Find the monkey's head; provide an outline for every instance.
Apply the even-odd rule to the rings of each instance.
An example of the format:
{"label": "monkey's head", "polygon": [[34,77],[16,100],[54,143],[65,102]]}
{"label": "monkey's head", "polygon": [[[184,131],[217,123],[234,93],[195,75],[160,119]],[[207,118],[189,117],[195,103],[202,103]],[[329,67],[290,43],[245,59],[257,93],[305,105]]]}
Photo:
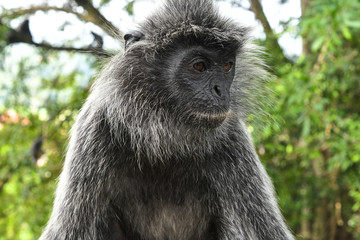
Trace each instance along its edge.
{"label": "monkey's head", "polygon": [[125,35],[126,56],[130,59],[132,55],[137,56],[141,70],[132,65],[132,71],[142,75],[145,81],[139,80],[146,89],[152,92],[144,94],[152,98],[151,102],[159,102],[158,106],[167,110],[177,121],[193,126],[212,128],[220,126],[225,119],[233,115],[232,102],[232,85],[235,75],[238,56],[246,40],[247,29],[238,25],[223,17],[215,10],[212,1],[204,0],[181,1],[177,0],[168,0],[163,8],[148,18],[140,27],[139,31],[133,31]]}
{"label": "monkey's head", "polygon": [[211,0],[166,0],[165,5],[146,19],[137,30],[125,35],[125,53],[117,55],[103,72],[94,87],[94,91],[102,91],[92,96],[104,104],[113,128],[128,130],[117,135],[130,135],[133,150],[140,149],[148,155],[166,156],[179,152],[189,152],[191,148],[201,148],[204,152],[230,131],[232,125],[239,123],[239,119],[244,120],[250,111],[257,111],[259,80],[266,79],[268,75],[263,69],[263,63],[257,56],[257,50],[252,45],[248,34],[249,29],[219,14]]}

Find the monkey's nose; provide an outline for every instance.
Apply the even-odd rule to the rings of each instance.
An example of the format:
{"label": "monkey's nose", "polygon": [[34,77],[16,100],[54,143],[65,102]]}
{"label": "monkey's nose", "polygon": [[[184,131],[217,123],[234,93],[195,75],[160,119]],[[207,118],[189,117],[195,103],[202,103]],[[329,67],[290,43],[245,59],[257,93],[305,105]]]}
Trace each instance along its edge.
{"label": "monkey's nose", "polygon": [[212,88],[214,89],[214,93],[219,97],[222,97],[222,93],[221,88],[219,85],[216,85]]}
{"label": "monkey's nose", "polygon": [[227,108],[229,104],[230,96],[229,90],[228,90],[226,86],[218,83],[212,86],[212,95],[216,103],[219,107],[223,107]]}

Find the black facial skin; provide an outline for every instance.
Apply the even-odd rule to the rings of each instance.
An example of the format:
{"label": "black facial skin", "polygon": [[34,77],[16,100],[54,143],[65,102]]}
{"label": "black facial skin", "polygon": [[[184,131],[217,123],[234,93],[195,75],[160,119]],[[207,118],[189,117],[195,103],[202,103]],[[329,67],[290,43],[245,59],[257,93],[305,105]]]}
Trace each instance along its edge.
{"label": "black facial skin", "polygon": [[[185,98],[177,99],[177,103],[184,106],[183,110],[185,117],[181,118],[187,123],[193,125],[204,126],[212,128],[219,126],[231,113],[230,106],[230,90],[235,74],[235,54],[224,51],[216,51],[200,46],[195,47],[189,48],[177,52],[171,60],[172,64],[171,69],[173,70],[170,79],[171,83],[176,87],[176,91],[187,97]],[[189,111],[190,115],[185,114]]]}

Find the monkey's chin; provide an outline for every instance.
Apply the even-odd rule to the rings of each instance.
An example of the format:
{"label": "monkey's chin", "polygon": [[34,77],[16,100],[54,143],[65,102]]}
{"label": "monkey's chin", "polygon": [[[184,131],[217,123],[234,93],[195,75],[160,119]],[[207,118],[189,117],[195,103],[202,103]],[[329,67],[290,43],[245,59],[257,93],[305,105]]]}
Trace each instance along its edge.
{"label": "monkey's chin", "polygon": [[224,113],[197,113],[193,116],[193,120],[196,124],[197,125],[202,126],[208,128],[215,128],[219,126],[224,122],[226,118],[228,118],[233,115],[233,113],[230,109],[228,112]]}

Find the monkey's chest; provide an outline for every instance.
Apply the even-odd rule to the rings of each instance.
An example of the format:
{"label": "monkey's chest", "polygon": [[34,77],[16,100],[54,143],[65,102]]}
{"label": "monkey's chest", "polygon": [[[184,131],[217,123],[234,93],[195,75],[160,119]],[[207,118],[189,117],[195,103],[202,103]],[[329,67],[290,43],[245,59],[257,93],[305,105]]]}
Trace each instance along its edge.
{"label": "monkey's chest", "polygon": [[176,239],[206,239],[207,233],[209,229],[210,216],[204,204],[197,200],[189,197],[180,204],[176,204],[169,201],[158,200],[152,200],[145,203],[144,202],[135,207],[132,211],[133,215],[132,216],[131,225],[138,229],[138,231],[143,239],[167,239],[171,240]]}

